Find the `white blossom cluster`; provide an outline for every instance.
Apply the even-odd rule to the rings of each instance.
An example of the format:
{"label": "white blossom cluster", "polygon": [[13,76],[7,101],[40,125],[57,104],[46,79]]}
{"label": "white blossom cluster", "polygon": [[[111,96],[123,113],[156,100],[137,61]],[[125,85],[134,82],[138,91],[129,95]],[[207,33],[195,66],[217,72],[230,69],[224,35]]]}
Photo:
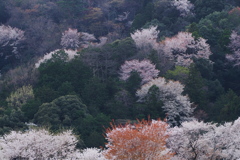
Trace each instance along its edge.
{"label": "white blossom cluster", "polygon": [[168,144],[172,150],[176,154],[174,159],[199,159],[203,160],[216,159],[240,159],[240,147],[239,149],[240,141],[240,129],[239,131],[240,125],[240,118],[233,122],[229,122],[222,125],[213,124],[209,123],[198,122],[198,121],[183,122],[180,127],[169,128],[170,137],[168,141]]}
{"label": "white blossom cluster", "polygon": [[199,59],[200,58],[206,59],[209,60],[209,56],[213,53],[210,51],[210,47],[206,42],[206,40],[202,38],[197,38],[199,39],[195,40],[191,33],[185,32],[179,32],[177,35],[171,38],[166,38],[163,42],[163,49],[165,56],[174,61],[176,65],[181,66],[188,66],[193,62],[193,58]]}
{"label": "white blossom cluster", "polygon": [[47,159],[51,160],[62,159],[70,159],[74,157],[76,157],[75,154],[75,148],[77,141],[76,137],[74,135],[73,136],[71,131],[66,131],[62,133],[56,135],[50,134],[48,131],[44,130],[31,130],[23,133],[21,132],[12,131],[11,133],[0,138],[0,155],[1,155],[3,159],[14,159],[19,158],[32,160],[41,159]]}
{"label": "white blossom cluster", "polygon": [[189,15],[193,15],[192,11],[194,7],[194,6],[190,1],[186,0],[174,0],[173,2],[172,0],[172,4],[180,13],[180,15],[184,17]]}
{"label": "white blossom cluster", "polygon": [[[36,64],[35,62],[35,67],[38,68],[39,68],[40,64],[43,63],[44,63],[48,60],[52,58],[53,54],[56,54],[60,51],[62,50],[58,49],[54,51],[53,51],[49,53],[48,53],[41,58]],[[68,61],[72,59],[76,56],[77,56],[77,51],[75,50],[68,50],[64,49],[64,52],[68,55],[68,59],[67,59]]]}
{"label": "white blossom cluster", "polygon": [[79,48],[80,44],[79,38],[79,34],[77,30],[78,29],[73,29],[69,28],[68,30],[63,33],[62,32],[61,44],[63,47],[64,48],[71,49],[75,49]]}
{"label": "white blossom cluster", "polygon": [[15,159],[23,159],[34,160],[38,159],[45,160],[45,159],[52,160],[58,160],[62,159],[71,160],[106,160],[103,155],[101,149],[95,148],[87,148],[80,151],[75,148],[76,146],[77,140],[70,130],[57,134],[52,134],[43,129],[40,130],[31,130],[24,132],[19,132],[13,131],[9,134],[0,137],[0,160]]}
{"label": "white blossom cluster", "polygon": [[160,77],[155,79],[154,79],[149,82],[145,84],[138,90],[136,94],[139,98],[139,102],[141,102],[145,101],[145,97],[146,97],[150,88],[155,85],[155,86],[159,88],[160,93],[158,98],[162,101],[163,101],[164,107],[163,105],[163,109],[165,112],[167,117],[168,123],[172,125],[176,125],[177,123],[177,119],[179,118],[181,122],[192,119],[191,116],[194,110],[195,109],[191,107],[191,104],[188,96],[186,96],[182,95],[183,89],[184,87],[180,82],[176,81],[166,81],[165,78]]}
{"label": "white blossom cluster", "polygon": [[[10,47],[13,49],[12,52],[15,56],[15,57],[19,57],[17,48],[20,43],[25,39],[24,35],[24,31],[21,30],[17,28],[13,28],[9,26],[1,25],[0,26],[0,47],[5,47],[9,46]],[[0,53],[2,56],[3,54],[4,53]]]}
{"label": "white blossom cluster", "polygon": [[151,27],[147,29],[137,30],[132,34],[131,35],[132,38],[136,44],[137,48],[145,50],[148,50],[149,48],[156,49],[158,48],[157,40],[159,32],[158,30],[157,32],[157,27],[155,26],[151,26]]}
{"label": "white blossom cluster", "polygon": [[98,41],[97,40],[93,34],[91,34],[84,32],[78,32],[77,29],[72,29],[70,28],[63,33],[62,32],[61,44],[63,48],[67,49],[71,49],[75,50],[79,48],[88,48],[89,46],[96,47],[100,47],[104,45],[107,41],[107,38],[105,37],[100,37],[99,39],[99,43],[98,43],[94,41]]}
{"label": "white blossom cluster", "polygon": [[227,54],[226,57],[228,61],[229,59],[229,61],[234,63],[234,66],[239,66],[240,64],[240,35],[238,35],[236,31],[233,31],[230,37],[230,42],[229,47],[233,52],[233,54]]}
{"label": "white blossom cluster", "polygon": [[154,66],[149,60],[141,60],[143,61],[135,60],[130,60],[132,61],[127,61],[121,66],[120,71],[120,79],[124,80],[125,81],[130,77],[132,72],[134,71],[138,73],[139,73],[140,76],[142,80],[141,84],[144,84],[148,82],[154,78],[158,77],[158,75],[160,71],[155,68],[155,64]]}
{"label": "white blossom cluster", "polygon": [[83,150],[82,151],[77,153],[76,156],[78,160],[106,160],[103,155],[102,152],[102,150],[97,148],[87,148]]}

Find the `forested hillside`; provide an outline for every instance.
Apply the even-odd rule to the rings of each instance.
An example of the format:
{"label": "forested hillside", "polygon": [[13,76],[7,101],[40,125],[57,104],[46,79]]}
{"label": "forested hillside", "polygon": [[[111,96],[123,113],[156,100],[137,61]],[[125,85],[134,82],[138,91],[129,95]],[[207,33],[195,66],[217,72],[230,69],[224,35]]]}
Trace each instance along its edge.
{"label": "forested hillside", "polygon": [[240,159],[240,125],[240,59],[240,0],[235,0],[0,0],[0,159],[58,159],[103,160],[108,159],[115,160],[127,160],[194,159],[204,160],[211,159]]}

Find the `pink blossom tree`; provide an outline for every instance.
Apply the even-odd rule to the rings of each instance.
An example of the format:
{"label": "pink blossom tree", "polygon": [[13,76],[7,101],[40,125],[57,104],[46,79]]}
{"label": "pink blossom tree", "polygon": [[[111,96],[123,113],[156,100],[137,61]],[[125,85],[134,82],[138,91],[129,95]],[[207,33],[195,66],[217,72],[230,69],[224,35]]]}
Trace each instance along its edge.
{"label": "pink blossom tree", "polygon": [[210,50],[210,46],[207,44],[205,39],[201,38],[195,39],[192,35],[191,33],[185,32],[179,32],[177,35],[171,38],[167,38],[162,42],[163,46],[164,55],[169,58],[169,59],[174,61],[176,65],[181,66],[188,66],[192,63],[194,58],[197,58],[195,59],[201,58],[209,60],[209,56],[213,53]]}
{"label": "pink blossom tree", "polygon": [[157,40],[159,32],[158,30],[157,32],[157,27],[151,26],[151,27],[147,29],[137,30],[132,34],[131,35],[132,38],[136,44],[137,48],[146,52],[147,52],[151,49],[155,49],[155,50],[157,49],[159,45],[158,46]]}
{"label": "pink blossom tree", "polygon": [[61,44],[64,47],[62,48],[72,49],[76,49],[80,47],[79,34],[77,30],[78,29],[73,29],[69,28],[69,29],[62,33]]}
{"label": "pink blossom tree", "polygon": [[107,41],[107,38],[105,37],[100,37],[99,40],[101,42],[97,43],[94,43],[94,41],[98,41],[97,40],[93,34],[91,34],[84,32],[78,32],[77,29],[73,29],[69,28],[69,29],[62,33],[61,44],[63,48],[67,49],[71,49],[75,50],[79,48],[88,48],[89,46],[96,47],[100,47],[104,45]]}
{"label": "pink blossom tree", "polygon": [[140,83],[144,84],[157,77],[160,71],[155,68],[155,64],[154,66],[149,60],[141,60],[143,61],[135,60],[130,60],[132,61],[127,61],[121,66],[120,71],[120,79],[124,80],[125,81],[130,77],[131,73],[135,71],[135,72],[139,73],[140,77],[142,78],[142,82]]}

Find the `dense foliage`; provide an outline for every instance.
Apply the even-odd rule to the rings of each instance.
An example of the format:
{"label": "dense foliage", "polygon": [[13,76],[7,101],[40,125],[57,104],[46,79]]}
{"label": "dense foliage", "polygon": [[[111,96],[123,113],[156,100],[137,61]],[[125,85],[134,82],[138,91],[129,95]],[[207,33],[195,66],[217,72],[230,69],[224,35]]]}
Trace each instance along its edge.
{"label": "dense foliage", "polygon": [[[0,2],[0,135],[4,136],[16,134],[30,134],[29,124],[34,123],[36,128],[48,128],[52,136],[65,130],[71,130],[76,135],[78,143],[74,144],[78,148],[96,147],[103,146],[109,139],[103,136],[104,128],[108,128],[110,120],[114,118],[116,123],[124,124],[128,121],[150,117],[154,119],[166,119],[166,123],[170,136],[166,146],[175,153],[175,158],[196,159],[236,159],[240,156],[233,153],[232,157],[226,153],[235,150],[235,144],[230,143],[230,137],[224,145],[207,140],[214,134],[221,136],[228,134],[223,131],[229,128],[235,131],[238,124],[240,113],[240,67],[240,4],[239,0],[107,0],[5,0]],[[78,154],[78,158],[91,154],[99,159],[105,159],[97,148],[83,150]],[[202,142],[195,148],[191,148],[190,143],[195,143],[198,139]],[[222,150],[212,147],[215,145],[222,145]],[[229,136],[237,137],[239,130],[235,135],[229,132]],[[125,128],[132,132],[130,125]],[[207,151],[210,157],[203,156]],[[113,127],[113,131],[117,129],[118,124]],[[190,132],[194,132],[195,136],[191,137]],[[0,143],[0,153],[3,149]],[[205,143],[210,144],[207,149]],[[198,138],[190,141],[189,138]],[[183,151],[173,146],[180,147]],[[227,142],[232,145],[226,146]],[[117,155],[107,155],[113,157]]]}

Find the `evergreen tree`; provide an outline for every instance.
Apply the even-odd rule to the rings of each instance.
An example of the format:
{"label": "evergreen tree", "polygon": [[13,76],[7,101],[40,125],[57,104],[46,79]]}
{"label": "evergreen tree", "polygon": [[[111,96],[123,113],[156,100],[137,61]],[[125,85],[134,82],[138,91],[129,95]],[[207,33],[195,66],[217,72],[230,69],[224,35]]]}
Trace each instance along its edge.
{"label": "evergreen tree", "polygon": [[207,104],[206,89],[205,85],[204,80],[201,75],[200,73],[193,64],[192,64],[189,69],[189,73],[188,77],[186,81],[186,82],[184,90],[186,94],[187,93],[191,101],[197,105],[198,105],[197,109],[201,109],[206,110]]}

